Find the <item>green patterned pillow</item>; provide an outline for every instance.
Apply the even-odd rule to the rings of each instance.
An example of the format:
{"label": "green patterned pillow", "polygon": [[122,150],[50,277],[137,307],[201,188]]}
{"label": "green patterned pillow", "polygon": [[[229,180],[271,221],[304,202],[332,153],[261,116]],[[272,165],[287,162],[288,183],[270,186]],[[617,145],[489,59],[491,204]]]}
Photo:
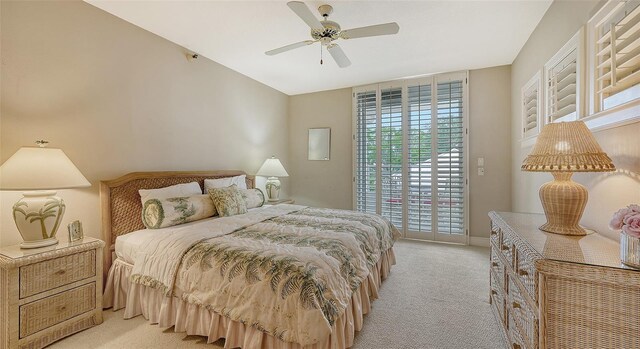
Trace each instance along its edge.
{"label": "green patterned pillow", "polygon": [[247,209],[252,208],[260,207],[264,205],[265,201],[265,197],[263,192],[260,189],[257,188],[253,189],[243,189],[245,190],[240,189],[241,194],[246,203]]}
{"label": "green patterned pillow", "polygon": [[142,217],[143,224],[149,229],[158,229],[194,221],[210,217],[216,215],[216,207],[208,194],[183,197],[179,197],[163,199],[152,199],[148,200],[143,204]]}
{"label": "green patterned pillow", "polygon": [[222,188],[210,188],[208,191],[217,211],[221,217],[247,213],[247,206],[245,201],[242,196],[238,188],[235,184],[228,187]]}

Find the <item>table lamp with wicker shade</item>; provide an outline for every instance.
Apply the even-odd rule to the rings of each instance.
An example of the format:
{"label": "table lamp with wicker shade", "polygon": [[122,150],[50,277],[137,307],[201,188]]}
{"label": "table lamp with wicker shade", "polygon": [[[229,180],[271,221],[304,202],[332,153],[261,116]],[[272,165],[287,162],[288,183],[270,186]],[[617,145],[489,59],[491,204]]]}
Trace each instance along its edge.
{"label": "table lamp with wicker shade", "polygon": [[582,120],[570,122],[551,123],[543,127],[531,152],[524,160],[521,169],[524,171],[551,172],[555,180],[545,183],[540,187],[539,194],[547,220],[548,221],[539,228],[543,231],[566,235],[586,235],[586,230],[578,225],[587,202],[588,192],[584,186],[571,180],[572,172],[599,172],[614,171],[615,167],[611,160],[601,148],[592,134]]}

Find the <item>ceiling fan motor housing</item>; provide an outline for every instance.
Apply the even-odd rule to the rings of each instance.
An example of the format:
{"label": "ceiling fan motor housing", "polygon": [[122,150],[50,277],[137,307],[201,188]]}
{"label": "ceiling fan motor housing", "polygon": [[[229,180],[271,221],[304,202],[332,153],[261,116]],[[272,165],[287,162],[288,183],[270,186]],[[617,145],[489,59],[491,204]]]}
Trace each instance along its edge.
{"label": "ceiling fan motor housing", "polygon": [[327,20],[325,20],[320,23],[324,26],[324,30],[311,29],[311,35],[314,40],[321,40],[324,38],[329,38],[332,40],[338,39],[340,34],[341,28],[339,24],[335,22]]}

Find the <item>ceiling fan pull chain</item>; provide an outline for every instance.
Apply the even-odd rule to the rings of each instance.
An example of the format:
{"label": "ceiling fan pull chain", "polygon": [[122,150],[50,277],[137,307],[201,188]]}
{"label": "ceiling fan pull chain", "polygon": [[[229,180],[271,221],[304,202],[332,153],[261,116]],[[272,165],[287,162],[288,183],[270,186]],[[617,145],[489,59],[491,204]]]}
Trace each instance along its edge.
{"label": "ceiling fan pull chain", "polygon": [[322,49],[323,45],[320,45],[320,50],[321,56],[320,63],[322,66],[323,62],[323,51]]}

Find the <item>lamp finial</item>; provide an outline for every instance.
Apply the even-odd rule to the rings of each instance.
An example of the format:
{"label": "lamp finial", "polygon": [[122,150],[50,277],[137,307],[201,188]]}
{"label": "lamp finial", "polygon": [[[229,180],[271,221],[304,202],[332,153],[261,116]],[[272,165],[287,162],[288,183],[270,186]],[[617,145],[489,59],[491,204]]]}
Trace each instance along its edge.
{"label": "lamp finial", "polygon": [[42,140],[38,140],[34,142],[41,148],[45,148],[49,142],[50,141]]}

